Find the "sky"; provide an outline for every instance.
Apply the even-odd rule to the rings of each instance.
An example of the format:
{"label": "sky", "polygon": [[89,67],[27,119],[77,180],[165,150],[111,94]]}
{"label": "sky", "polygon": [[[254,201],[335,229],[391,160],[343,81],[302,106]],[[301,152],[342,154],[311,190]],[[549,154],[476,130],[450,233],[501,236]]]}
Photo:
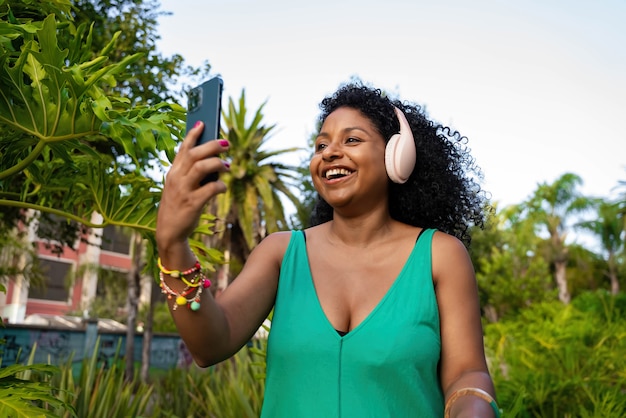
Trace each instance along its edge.
{"label": "sky", "polygon": [[626,181],[626,76],[626,0],[529,0],[525,1],[401,0],[372,1],[368,0],[263,1],[243,0],[215,1],[161,0],[161,9],[172,14],[159,18],[159,50],[163,55],[181,54],[191,66],[207,61],[224,80],[224,105],[229,97],[237,100],[245,89],[247,109],[255,110],[264,103],[264,122],[277,128],[268,143],[268,149],[304,147],[315,130],[320,101],[354,76],[403,100],[423,105],[432,119],[455,129],[468,138],[468,145],[484,175],[483,187],[500,206],[520,203],[529,197],[540,183],[551,183],[565,173],[575,173],[583,179],[582,193],[613,200],[626,188],[616,189],[619,180]]}

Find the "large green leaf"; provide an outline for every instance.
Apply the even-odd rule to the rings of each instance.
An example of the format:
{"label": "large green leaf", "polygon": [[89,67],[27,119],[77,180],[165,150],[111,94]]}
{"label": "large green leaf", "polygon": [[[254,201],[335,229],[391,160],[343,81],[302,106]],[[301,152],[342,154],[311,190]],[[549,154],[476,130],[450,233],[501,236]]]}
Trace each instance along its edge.
{"label": "large green leaf", "polygon": [[[4,10],[0,1],[0,36],[21,42],[7,43],[0,40],[0,177],[0,204],[51,213],[73,220],[90,227],[117,225],[130,228],[149,237],[154,231],[160,190],[156,181],[145,175],[149,164],[157,163],[165,157],[172,162],[184,128],[185,109],[178,105],[164,102],[153,105],[133,105],[129,99],[110,94],[110,87],[125,77],[124,72],[141,58],[141,54],[130,54],[118,62],[110,63],[107,54],[114,51],[118,32],[96,57],[92,51],[93,29],[83,25],[76,27],[65,17],[50,14],[41,21],[11,18]],[[218,255],[199,244],[198,249],[206,260],[219,261]],[[95,210],[103,216],[103,224],[91,224],[91,215]],[[210,223],[204,223],[198,228],[199,233],[210,234]],[[63,8],[64,1],[53,2],[52,8]],[[123,154],[108,151],[117,146]],[[19,182],[21,190],[10,186]],[[13,45],[22,45],[15,51]]]}
{"label": "large green leaf", "polygon": [[[181,138],[184,109],[178,105],[162,103],[156,106],[131,106],[128,99],[107,95],[101,86],[115,82],[115,76],[140,58],[141,54],[131,54],[119,63],[105,65],[108,59],[102,55],[89,61],[66,66],[69,51],[60,49],[57,34],[58,27],[53,14],[43,20],[43,25],[31,39],[26,39],[18,56],[12,59],[11,54],[3,54],[0,63],[0,124],[24,134],[26,138],[34,138],[39,141],[30,151],[29,155],[14,167],[1,166],[0,179],[23,170],[38,157],[45,144],[76,139],[91,141],[100,140],[104,137],[121,145],[128,156],[138,164],[146,158],[159,158],[161,150],[172,161],[176,144]],[[83,36],[85,27],[73,30],[75,38]]]}
{"label": "large green leaf", "polygon": [[34,381],[20,377],[24,375],[30,376],[33,373],[49,377],[59,372],[58,368],[54,366],[42,364],[31,364],[28,365],[16,364],[0,369],[0,415],[10,417],[58,417],[42,407],[46,404],[59,408],[63,408],[72,413],[71,407],[53,395],[52,386],[47,383]]}

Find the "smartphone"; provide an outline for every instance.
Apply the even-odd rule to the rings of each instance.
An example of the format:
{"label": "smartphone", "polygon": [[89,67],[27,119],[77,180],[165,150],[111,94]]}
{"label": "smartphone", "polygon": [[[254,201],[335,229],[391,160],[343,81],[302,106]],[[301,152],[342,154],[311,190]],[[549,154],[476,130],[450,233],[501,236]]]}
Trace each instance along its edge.
{"label": "smartphone", "polygon": [[[221,102],[223,86],[223,80],[219,77],[215,77],[191,89],[188,94],[188,108],[186,124],[186,128],[187,132],[194,127],[197,121],[201,121],[205,124],[204,129],[196,144],[199,145],[218,138],[220,130]],[[201,184],[217,180],[219,173],[212,173],[202,180]]]}

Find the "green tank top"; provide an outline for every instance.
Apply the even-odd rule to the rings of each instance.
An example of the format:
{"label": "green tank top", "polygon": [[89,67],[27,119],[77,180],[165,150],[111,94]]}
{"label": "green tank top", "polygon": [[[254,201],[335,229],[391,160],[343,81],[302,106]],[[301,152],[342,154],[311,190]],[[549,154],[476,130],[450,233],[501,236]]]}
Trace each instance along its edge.
{"label": "green tank top", "polygon": [[332,418],[443,417],[443,398],[438,377],[438,367],[441,346],[438,308],[432,280],[431,245],[434,230],[426,230],[418,240],[402,270],[386,294],[364,321],[344,336],[340,336],[325,316],[316,294],[309,266],[304,235],[301,231],[293,232],[282,263],[268,346],[265,397],[261,417],[266,418]]}

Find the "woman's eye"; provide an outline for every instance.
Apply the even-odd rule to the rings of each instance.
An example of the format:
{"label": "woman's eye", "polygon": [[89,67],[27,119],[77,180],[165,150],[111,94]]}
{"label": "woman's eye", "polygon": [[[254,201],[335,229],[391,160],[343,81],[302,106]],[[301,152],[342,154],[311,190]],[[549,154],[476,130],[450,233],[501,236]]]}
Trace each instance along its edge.
{"label": "woman's eye", "polygon": [[326,148],[326,144],[320,143],[321,144],[316,144],[315,149],[316,152],[319,152],[325,149]]}
{"label": "woman's eye", "polygon": [[354,137],[350,137],[348,138],[347,138],[346,142],[349,143],[361,142],[360,139]]}

